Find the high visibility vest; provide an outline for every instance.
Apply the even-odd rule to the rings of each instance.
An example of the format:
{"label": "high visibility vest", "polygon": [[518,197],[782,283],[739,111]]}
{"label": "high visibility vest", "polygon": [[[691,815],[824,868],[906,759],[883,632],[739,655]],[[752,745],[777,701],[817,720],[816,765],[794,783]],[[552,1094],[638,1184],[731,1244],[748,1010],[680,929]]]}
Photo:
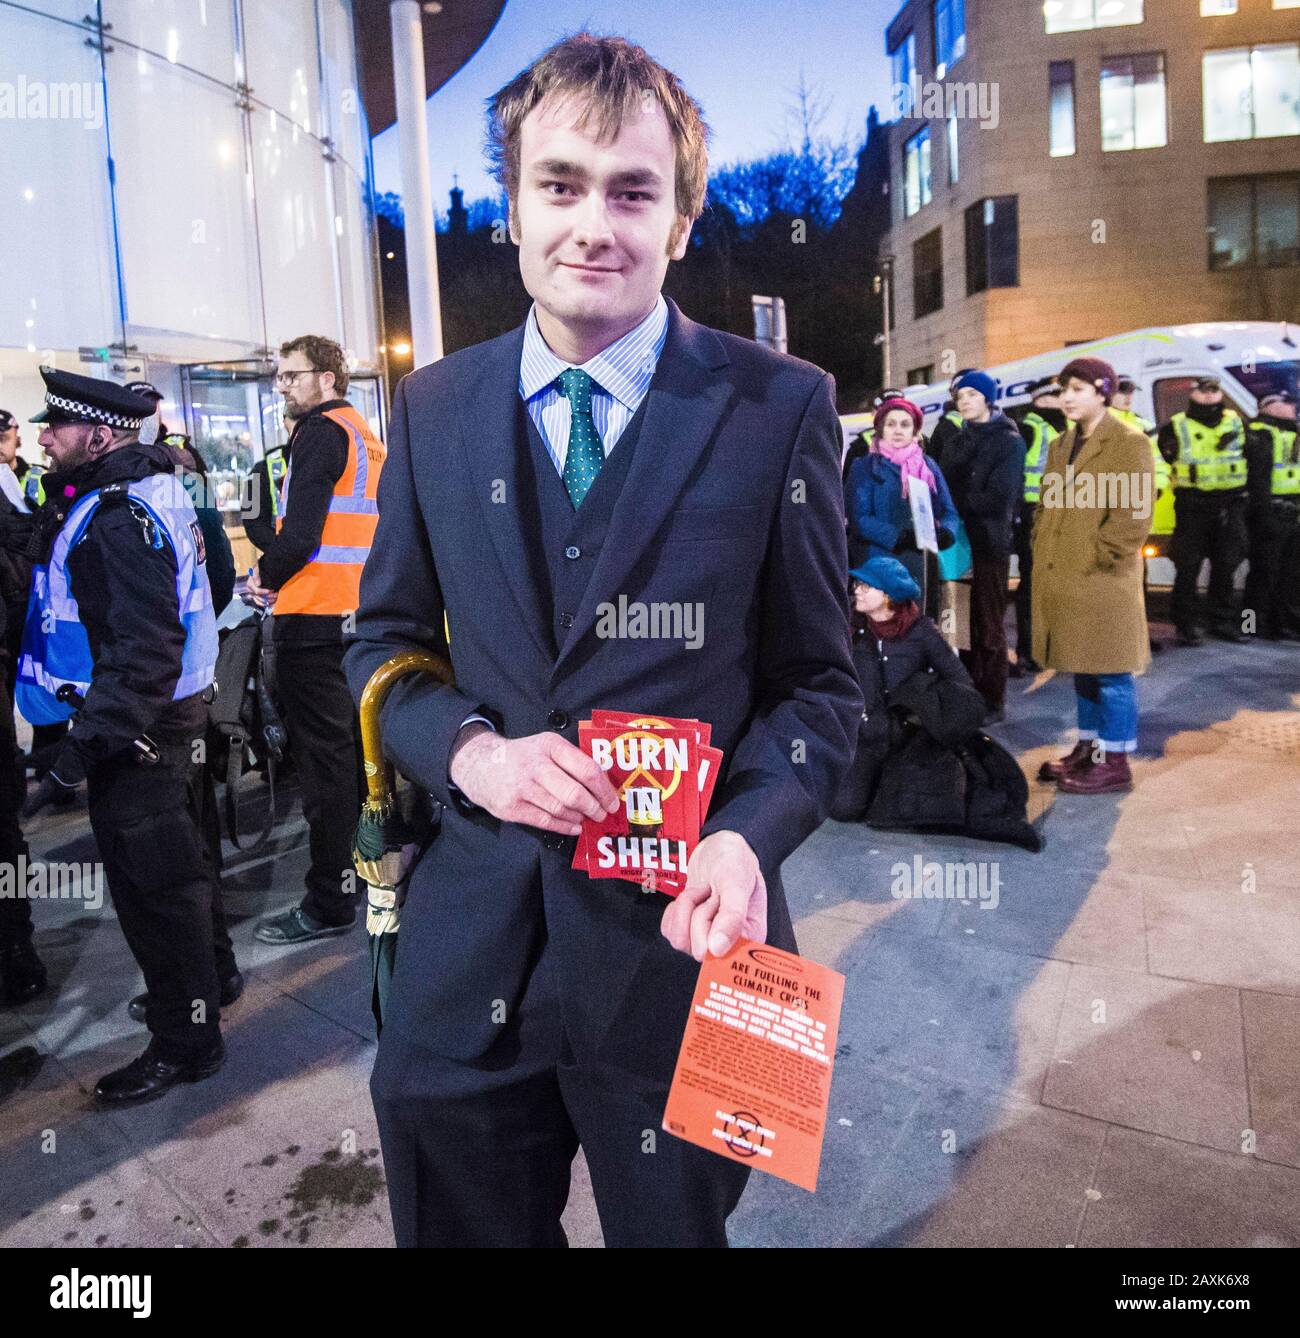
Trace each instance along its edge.
{"label": "high visibility vest", "polygon": [[1059,435],[1058,430],[1040,415],[1032,410],[1025,414],[1023,421],[1033,434],[1033,440],[1026,454],[1024,470],[1024,502],[1037,504],[1040,499],[1041,481],[1046,459],[1048,445]]}
{"label": "high visibility vest", "polygon": [[34,465],[29,465],[23,481],[23,492],[28,502],[38,507],[43,505],[45,500],[45,493],[43,481],[43,476],[47,471],[46,466]]}
{"label": "high visibility vest", "polygon": [[267,474],[273,520],[278,520],[281,513],[281,504],[280,493],[282,482],[289,470],[283,447],[276,447],[266,453],[263,463]]}
{"label": "high visibility vest", "polygon": [[1189,488],[1199,491],[1220,491],[1241,489],[1246,484],[1246,463],[1244,445],[1244,426],[1240,417],[1235,411],[1226,409],[1218,427],[1210,428],[1180,412],[1171,419],[1179,445],[1178,455],[1173,465],[1174,484],[1176,489]]}
{"label": "high visibility vest", "polygon": [[[349,405],[324,411],[324,415],[345,429],[348,441],[348,459],[344,471],[336,483],[319,543],[302,569],[284,583],[273,606],[274,614],[345,615],[358,607],[361,572],[370,551],[378,519],[377,492],[386,451],[363,417]],[[276,521],[277,534],[283,526],[290,497],[293,457],[284,476]]]}
{"label": "high visibility vest", "polygon": [[1155,425],[1130,409],[1118,409],[1111,407],[1110,413],[1126,424],[1146,434],[1150,434],[1155,431]]}
{"label": "high visibility vest", "polygon": [[1269,433],[1273,443],[1271,481],[1271,492],[1273,496],[1300,496],[1300,442],[1295,429],[1283,430],[1276,425],[1256,421],[1251,424],[1251,429]]}
{"label": "high visibility vest", "polygon": [[[72,684],[84,697],[93,679],[94,659],[76,601],[69,588],[66,566],[71,551],[82,541],[102,500],[100,488],[79,497],[56,536],[48,563],[35,566],[24,630],[15,695],[20,713],[34,726],[67,721],[77,707],[57,700],[56,693],[64,684]],[[131,505],[143,508],[155,525],[154,548],[169,545],[176,564],[177,609],[185,635],[180,672],[171,700],[180,700],[207,689],[214,680],[218,640],[202,535],[194,509],[182,481],[175,475],[154,475],[124,485]]]}

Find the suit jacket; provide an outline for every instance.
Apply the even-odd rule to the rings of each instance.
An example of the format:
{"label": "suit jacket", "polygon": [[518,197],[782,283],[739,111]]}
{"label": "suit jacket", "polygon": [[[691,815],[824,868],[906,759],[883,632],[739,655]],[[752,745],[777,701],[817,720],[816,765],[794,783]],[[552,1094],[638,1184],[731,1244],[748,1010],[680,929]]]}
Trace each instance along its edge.
{"label": "suit jacket", "polygon": [[[671,300],[668,336],[645,402],[627,476],[579,607],[557,651],[549,608],[529,570],[548,556],[527,549],[520,497],[532,485],[517,393],[524,326],[404,377],[394,396],[389,453],[378,495],[380,516],[345,667],[355,696],[385,659],[412,646],[443,650],[446,614],[455,686],[413,675],[393,690],[382,715],[385,750],[397,768],[445,805],[442,831],[412,874],[385,1029],[448,1058],[469,1060],[486,1053],[547,943],[568,1046],[581,1061],[612,1064],[658,1085],[671,1073],[699,967],[658,933],[666,899],[619,880],[593,881],[569,867],[574,840],[498,820],[449,791],[447,758],[465,717],[483,712],[510,738],[554,729],[576,744],[578,722],[600,707],[710,720],[725,761],[703,834],[728,828],[743,834],[758,856],[769,890],[769,942],[795,947],[778,868],[823,819],[851,755],[862,701],[850,656],[840,444],[831,377],[807,363],[691,322]],[[705,634],[697,650],[669,640],[598,637],[598,604],[700,602]]]}

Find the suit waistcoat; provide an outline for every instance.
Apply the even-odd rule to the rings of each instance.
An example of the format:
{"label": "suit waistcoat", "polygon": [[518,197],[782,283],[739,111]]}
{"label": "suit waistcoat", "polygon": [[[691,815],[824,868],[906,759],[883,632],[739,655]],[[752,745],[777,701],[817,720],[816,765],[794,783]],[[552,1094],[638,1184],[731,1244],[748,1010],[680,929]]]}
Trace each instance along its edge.
{"label": "suit waistcoat", "polygon": [[560,475],[521,397],[516,414],[516,450],[522,450],[530,465],[531,491],[518,501],[524,510],[524,524],[531,552],[539,556],[530,564],[538,597],[548,612],[553,650],[557,658],[569,635],[603,543],[618,540],[608,535],[613,512],[625,482],[644,418],[645,399],[628,423],[576,512]]}

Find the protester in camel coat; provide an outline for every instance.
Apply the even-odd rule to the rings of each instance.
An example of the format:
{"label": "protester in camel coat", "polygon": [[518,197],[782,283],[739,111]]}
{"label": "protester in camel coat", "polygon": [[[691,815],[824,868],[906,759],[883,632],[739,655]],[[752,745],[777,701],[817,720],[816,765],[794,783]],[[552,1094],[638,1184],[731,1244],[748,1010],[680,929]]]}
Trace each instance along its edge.
{"label": "protester in camel coat", "polygon": [[1113,369],[1101,359],[1078,358],[1062,371],[1062,409],[1070,425],[1049,447],[1033,538],[1033,657],[1046,667],[1075,674],[1079,701],[1079,743],[1066,760],[1046,765],[1040,778],[1053,780],[1071,792],[1094,793],[1130,787],[1127,753],[1136,749],[1137,707],[1132,675],[1145,669],[1151,655],[1143,587],[1143,545],[1151,526],[1153,471],[1149,439],[1105,411],[1117,380]]}

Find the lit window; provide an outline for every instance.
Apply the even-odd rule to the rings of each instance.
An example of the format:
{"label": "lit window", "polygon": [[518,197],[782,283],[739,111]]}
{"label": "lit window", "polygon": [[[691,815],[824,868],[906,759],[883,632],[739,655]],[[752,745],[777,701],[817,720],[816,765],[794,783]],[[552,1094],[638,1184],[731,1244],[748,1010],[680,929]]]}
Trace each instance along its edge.
{"label": "lit window", "polygon": [[1202,17],[1236,14],[1238,7],[1237,0],[1200,0],[1200,13]]}
{"label": "lit window", "polygon": [[1076,152],[1075,118],[1074,61],[1053,61],[1049,67],[1049,119],[1050,155],[1054,157],[1071,156]]}
{"label": "lit window", "polygon": [[1300,134],[1300,44],[1292,43],[1205,52],[1203,60],[1204,141],[1219,142]]}
{"label": "lit window", "polygon": [[1291,174],[1252,178],[1211,178],[1208,184],[1209,269],[1215,271],[1245,268],[1274,268],[1300,265],[1300,174]]}
{"label": "lit window", "polygon": [[1167,109],[1163,53],[1104,59],[1101,70],[1102,147],[1104,151],[1122,151],[1163,146],[1167,144]]}
{"label": "lit window", "polygon": [[958,124],[956,114],[947,117],[946,128],[946,141],[948,165],[948,181],[950,185],[956,185],[959,179],[958,134]]}
{"label": "lit window", "polygon": [[904,144],[904,216],[910,217],[931,200],[931,151],[929,130],[925,127]]}
{"label": "lit window", "polygon": [[914,34],[909,33],[891,53],[893,76],[893,107],[896,115],[910,116],[914,110],[917,97],[916,76],[916,47]]}
{"label": "lit window", "polygon": [[1047,33],[1078,31],[1110,26],[1138,24],[1143,21],[1143,0],[1046,0],[1043,9]]}
{"label": "lit window", "polygon": [[965,53],[965,35],[964,0],[934,0],[932,11],[936,78],[942,80],[953,65],[957,63]]}
{"label": "lit window", "polygon": [[1300,0],[1273,0],[1273,9],[1280,10],[1300,8]]}

